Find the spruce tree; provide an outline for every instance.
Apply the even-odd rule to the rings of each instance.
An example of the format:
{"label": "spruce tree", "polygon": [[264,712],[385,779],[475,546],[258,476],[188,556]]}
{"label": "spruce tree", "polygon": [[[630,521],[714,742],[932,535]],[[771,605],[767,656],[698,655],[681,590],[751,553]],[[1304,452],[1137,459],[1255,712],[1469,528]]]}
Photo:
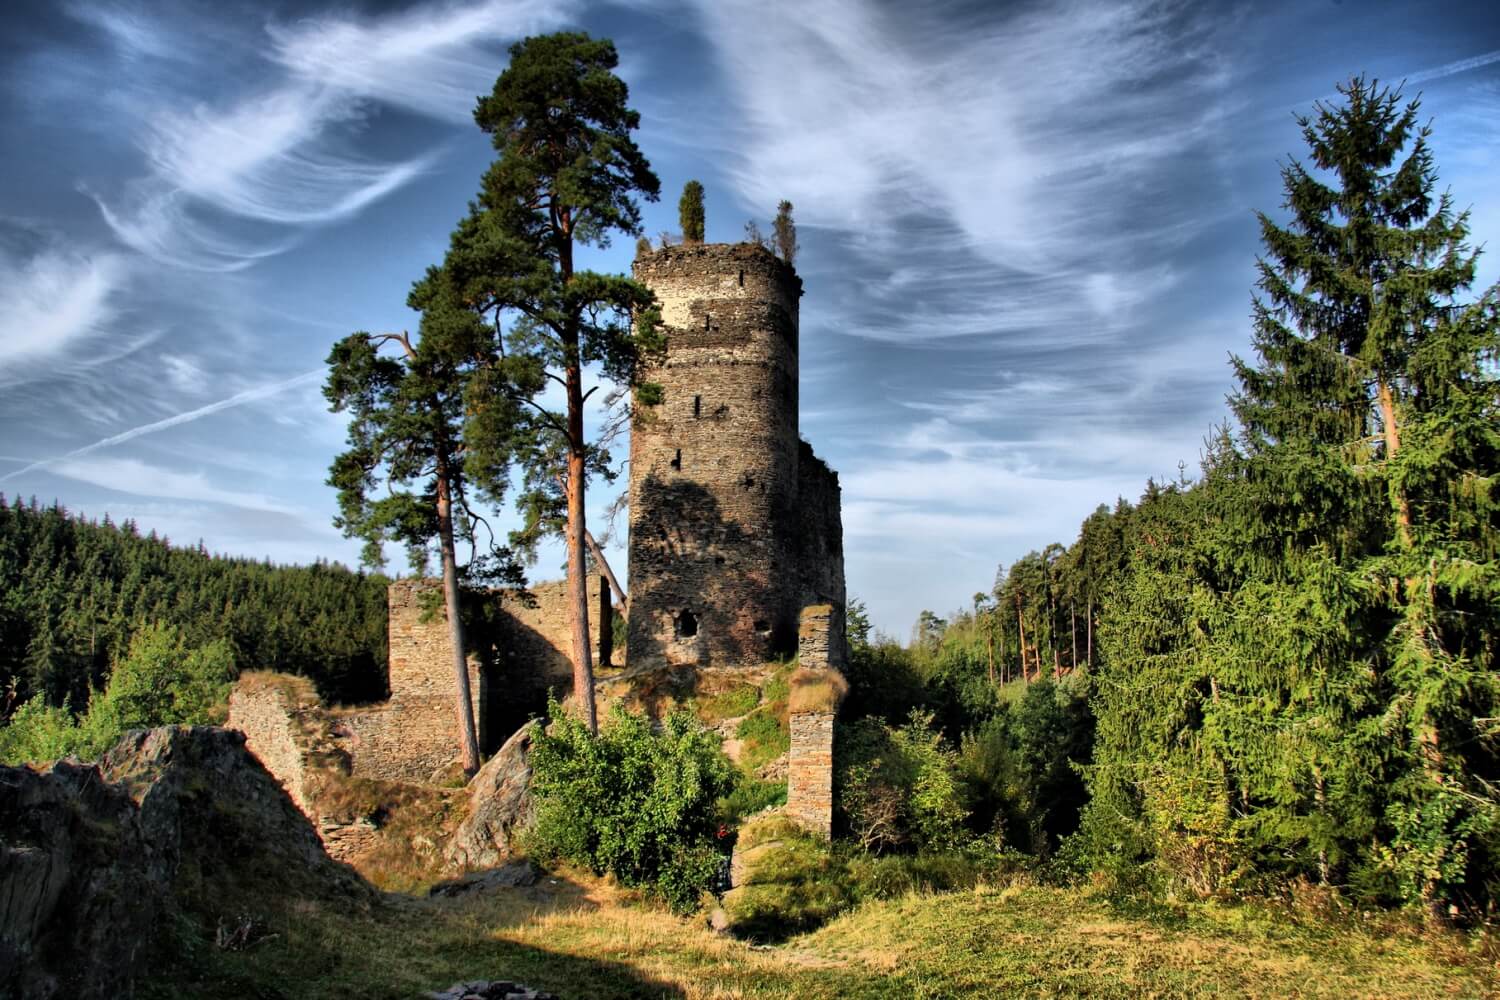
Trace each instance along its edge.
{"label": "spruce tree", "polygon": [[705,232],[704,187],[698,180],[690,180],[684,186],[679,203],[679,219],[684,243],[690,244],[700,244],[704,242]]}
{"label": "spruce tree", "polygon": [[1087,827],[1095,845],[1127,863],[1154,855],[1163,877],[1197,891],[1217,891],[1255,873],[1274,872],[1345,884],[1367,897],[1404,899],[1437,914],[1450,905],[1480,910],[1495,896],[1497,833],[1495,715],[1496,560],[1500,515],[1489,488],[1500,465],[1495,292],[1472,304],[1458,301],[1475,276],[1465,217],[1433,193],[1436,177],[1416,102],[1358,77],[1339,88],[1344,100],[1299,120],[1311,160],[1283,167],[1288,222],[1259,217],[1265,249],[1254,306],[1256,362],[1236,359],[1238,436],[1224,429],[1212,439],[1199,484],[1149,492],[1131,519],[1128,573],[1106,602],[1098,702],[1099,741]]}

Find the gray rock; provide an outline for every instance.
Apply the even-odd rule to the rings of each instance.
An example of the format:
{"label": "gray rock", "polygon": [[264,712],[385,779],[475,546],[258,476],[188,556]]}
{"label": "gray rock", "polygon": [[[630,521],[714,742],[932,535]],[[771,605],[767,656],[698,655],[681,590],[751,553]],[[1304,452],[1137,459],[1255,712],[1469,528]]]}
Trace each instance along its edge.
{"label": "gray rock", "polygon": [[101,998],[126,995],[144,942],[141,935],[120,930],[154,926],[167,888],[161,869],[152,860],[134,804],[121,790],[104,783],[96,767],[62,760],[44,769],[0,767],[0,996]]}
{"label": "gray rock", "polygon": [[492,868],[506,862],[513,853],[515,836],[529,823],[532,815],[532,804],[529,787],[532,772],[528,758],[531,741],[531,728],[529,724],[514,734],[476,774],[469,784],[469,812],[456,830],[445,851],[445,859],[453,870]]}
{"label": "gray rock", "polygon": [[527,887],[537,883],[541,872],[529,861],[521,860],[494,869],[470,874],[458,879],[436,884],[428,892],[429,897],[453,897],[500,888]]}

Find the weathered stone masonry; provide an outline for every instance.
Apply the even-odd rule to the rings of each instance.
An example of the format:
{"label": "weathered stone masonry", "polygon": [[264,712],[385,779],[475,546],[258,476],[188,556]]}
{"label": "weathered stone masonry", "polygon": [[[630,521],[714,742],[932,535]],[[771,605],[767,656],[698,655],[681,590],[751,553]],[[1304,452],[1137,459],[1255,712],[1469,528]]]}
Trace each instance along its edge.
{"label": "weathered stone masonry", "polygon": [[[427,782],[453,763],[459,747],[450,634],[441,602],[430,613],[425,610],[441,588],[436,580],[397,580],[389,589],[390,700],[344,717],[356,774],[398,780]],[[469,658],[470,685],[482,748],[491,752],[533,714],[542,713],[549,688],[564,698],[571,692],[571,635],[566,583],[560,581],[534,585],[530,590],[534,603],[528,603],[512,592],[498,590],[493,597],[500,609],[488,657],[474,651]],[[599,661],[607,662],[610,609],[607,588],[596,577],[589,581],[590,623]]]}
{"label": "weathered stone masonry", "polygon": [[798,436],[798,302],[803,285],[791,267],[763,248],[750,244],[671,246],[637,258],[634,274],[657,294],[667,332],[666,357],[644,375],[664,388],[663,402],[640,413],[631,433],[629,576],[632,587],[627,656],[635,669],[656,663],[733,665],[759,663],[795,651],[798,614],[807,603],[844,604],[843,561],[837,477]]}
{"label": "weathered stone masonry", "polygon": [[799,630],[799,669],[793,676],[789,712],[790,741],[786,814],[804,827],[825,837],[832,835],[834,723],[838,704],[847,687],[839,668],[844,665],[844,617],[842,605],[811,605],[802,612]]}

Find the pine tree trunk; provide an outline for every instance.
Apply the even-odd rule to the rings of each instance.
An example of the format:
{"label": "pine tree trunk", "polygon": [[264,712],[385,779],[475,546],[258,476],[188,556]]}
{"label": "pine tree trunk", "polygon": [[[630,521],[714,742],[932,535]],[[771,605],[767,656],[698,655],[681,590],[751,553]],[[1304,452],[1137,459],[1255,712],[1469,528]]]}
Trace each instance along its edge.
{"label": "pine tree trunk", "polygon": [[1086,649],[1087,665],[1091,669],[1093,665],[1092,659],[1093,647],[1093,621],[1094,615],[1092,598],[1090,595],[1086,610]]}
{"label": "pine tree trunk", "polygon": [[1020,656],[1020,662],[1023,680],[1029,682],[1030,678],[1027,660],[1027,645],[1020,593],[1016,593],[1016,604],[1019,636]]}
{"label": "pine tree trunk", "polygon": [[473,776],[480,767],[480,754],[477,739],[472,697],[460,612],[450,489],[444,462],[440,462],[437,480],[437,509],[446,615],[448,619],[456,686],[456,711],[463,768],[467,775]]}
{"label": "pine tree trunk", "polygon": [[579,711],[593,734],[598,732],[597,712],[595,703],[586,570],[584,555],[586,530],[585,513],[585,456],[583,418],[582,373],[578,364],[570,364],[566,369],[566,383],[568,402],[568,427],[570,442],[566,491],[568,515],[566,529],[568,567],[569,601],[572,611],[574,666],[574,695]]}

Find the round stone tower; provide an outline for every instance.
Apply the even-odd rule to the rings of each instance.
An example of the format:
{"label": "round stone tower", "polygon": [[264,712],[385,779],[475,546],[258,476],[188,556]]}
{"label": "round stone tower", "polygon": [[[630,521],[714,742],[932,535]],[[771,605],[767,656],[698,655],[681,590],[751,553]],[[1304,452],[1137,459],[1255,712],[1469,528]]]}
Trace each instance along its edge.
{"label": "round stone tower", "polygon": [[628,659],[632,666],[663,662],[726,665],[760,662],[795,650],[800,583],[795,523],[798,485],[798,303],[802,285],[793,268],[763,248],[750,244],[675,245],[640,256],[634,264],[635,277],[656,292],[667,333],[666,357],[643,375],[664,388],[663,402],[639,409],[631,431]]}

